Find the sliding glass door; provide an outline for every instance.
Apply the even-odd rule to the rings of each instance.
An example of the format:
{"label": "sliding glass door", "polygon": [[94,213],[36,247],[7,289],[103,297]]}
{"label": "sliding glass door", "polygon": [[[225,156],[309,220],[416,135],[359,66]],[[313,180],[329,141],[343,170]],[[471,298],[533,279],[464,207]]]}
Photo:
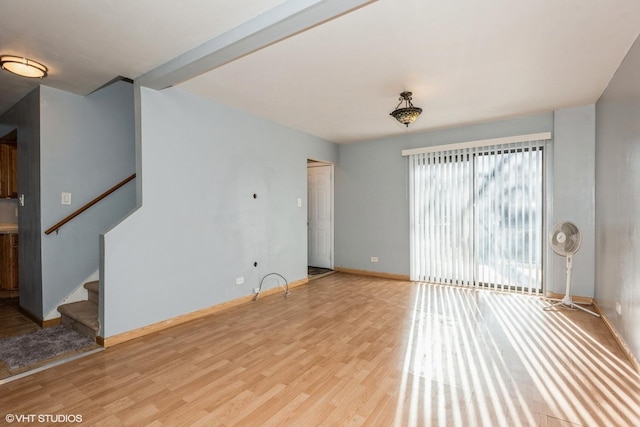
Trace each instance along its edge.
{"label": "sliding glass door", "polygon": [[542,288],[543,141],[529,141],[518,143],[413,154],[409,157],[411,192],[411,280],[533,292],[540,292]]}

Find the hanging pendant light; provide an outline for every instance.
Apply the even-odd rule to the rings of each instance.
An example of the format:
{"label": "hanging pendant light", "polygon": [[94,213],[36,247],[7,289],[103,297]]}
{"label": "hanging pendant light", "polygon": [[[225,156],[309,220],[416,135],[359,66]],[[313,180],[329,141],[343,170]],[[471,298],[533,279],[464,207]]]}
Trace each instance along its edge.
{"label": "hanging pendant light", "polygon": [[47,67],[37,62],[27,58],[9,55],[2,55],[0,58],[0,64],[1,68],[14,74],[25,77],[32,78],[42,78],[47,76]]}
{"label": "hanging pendant light", "polygon": [[[405,91],[400,94],[399,102],[394,111],[390,113],[397,121],[403,124],[408,127],[408,125],[416,120],[421,113],[422,109],[413,105],[411,101],[412,99],[412,92]],[[405,107],[399,108],[404,101]]]}

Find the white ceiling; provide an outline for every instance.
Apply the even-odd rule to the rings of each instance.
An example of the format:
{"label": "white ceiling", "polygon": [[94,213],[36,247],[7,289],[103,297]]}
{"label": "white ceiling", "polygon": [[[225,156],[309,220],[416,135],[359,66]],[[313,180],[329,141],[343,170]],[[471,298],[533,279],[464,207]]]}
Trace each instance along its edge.
{"label": "white ceiling", "polygon": [[[179,85],[184,89],[329,140],[343,143],[524,115],[591,103],[595,103],[640,32],[640,2],[636,0],[534,0],[515,2],[511,0],[380,0],[227,64]],[[177,2],[162,0],[56,0],[1,0],[0,54],[26,55],[50,67],[50,75],[41,84],[80,94],[88,94],[119,75],[133,79],[284,2],[280,0],[184,0]],[[387,115],[397,104],[398,94],[404,90],[414,91],[414,104],[424,109],[423,115],[407,130]],[[0,76],[0,113],[6,110],[37,83],[2,72]]]}

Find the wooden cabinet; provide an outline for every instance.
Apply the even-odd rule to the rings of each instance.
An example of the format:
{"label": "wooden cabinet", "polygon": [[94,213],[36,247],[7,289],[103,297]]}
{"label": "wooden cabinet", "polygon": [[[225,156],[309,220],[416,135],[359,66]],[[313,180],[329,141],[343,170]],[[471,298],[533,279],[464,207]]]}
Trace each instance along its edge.
{"label": "wooden cabinet", "polygon": [[17,184],[17,145],[12,143],[0,143],[0,198],[17,198],[18,191]]}
{"label": "wooden cabinet", "polygon": [[0,234],[0,296],[17,296],[19,288],[18,271],[18,233],[12,233],[10,234]]}
{"label": "wooden cabinet", "polygon": [[[5,230],[3,225],[0,235],[0,297],[13,297],[18,296],[19,287],[18,272],[18,235],[16,231]],[[17,144],[14,142],[0,142],[0,198],[17,198],[18,193],[17,182]]]}

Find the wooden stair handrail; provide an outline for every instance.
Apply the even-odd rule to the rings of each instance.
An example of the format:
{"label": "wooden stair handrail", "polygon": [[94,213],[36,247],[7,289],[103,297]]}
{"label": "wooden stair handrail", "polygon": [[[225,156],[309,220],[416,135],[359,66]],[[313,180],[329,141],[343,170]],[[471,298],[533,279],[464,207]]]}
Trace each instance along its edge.
{"label": "wooden stair handrail", "polygon": [[137,177],[135,173],[130,176],[114,186],[91,201],[86,204],[51,227],[44,232],[47,236],[55,231],[57,233],[60,228],[67,223],[85,211],[105,198]]}

